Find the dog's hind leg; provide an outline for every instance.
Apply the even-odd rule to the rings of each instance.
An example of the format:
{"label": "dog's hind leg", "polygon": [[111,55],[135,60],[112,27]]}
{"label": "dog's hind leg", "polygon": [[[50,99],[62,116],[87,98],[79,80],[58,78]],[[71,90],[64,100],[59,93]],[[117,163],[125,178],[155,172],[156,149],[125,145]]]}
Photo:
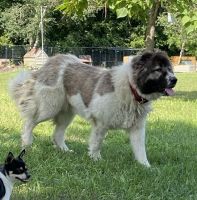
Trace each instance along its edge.
{"label": "dog's hind leg", "polygon": [[26,148],[24,147],[29,146],[33,143],[33,137],[32,132],[34,128],[36,125],[33,121],[34,120],[28,119],[27,119],[24,124],[22,136],[21,135],[22,139],[22,148]]}
{"label": "dog's hind leg", "polygon": [[96,161],[100,159],[101,159],[100,149],[104,138],[106,133],[106,129],[103,128],[97,125],[98,126],[93,126],[92,129],[91,135],[89,141],[89,155],[92,159]]}
{"label": "dog's hind leg", "polygon": [[65,131],[68,126],[72,121],[74,117],[74,115],[70,112],[66,113],[68,112],[60,112],[54,119],[54,124],[56,125],[52,138],[52,140],[55,146],[66,152],[67,151],[69,151],[69,149],[65,143],[64,140],[64,135]]}

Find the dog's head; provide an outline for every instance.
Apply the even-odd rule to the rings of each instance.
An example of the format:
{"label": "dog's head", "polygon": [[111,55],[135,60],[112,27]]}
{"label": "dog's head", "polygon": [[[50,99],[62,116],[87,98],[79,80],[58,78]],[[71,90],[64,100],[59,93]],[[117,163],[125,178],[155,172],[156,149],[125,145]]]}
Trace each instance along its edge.
{"label": "dog's head", "polygon": [[132,61],[132,64],[134,75],[133,77],[135,84],[140,92],[142,94],[151,98],[151,97],[156,98],[162,95],[166,95],[169,96],[173,95],[174,92],[172,88],[175,87],[177,80],[172,70],[172,66],[170,61],[166,53],[161,51],[156,51],[158,52],[145,52],[140,55],[135,57]]}
{"label": "dog's head", "polygon": [[30,176],[27,169],[26,165],[22,158],[25,153],[25,150],[23,150],[19,155],[19,156],[15,158],[12,152],[9,152],[9,153],[5,161],[4,168],[5,171],[7,176],[9,176],[13,181],[18,180],[22,181],[23,182],[27,182],[30,177]]}

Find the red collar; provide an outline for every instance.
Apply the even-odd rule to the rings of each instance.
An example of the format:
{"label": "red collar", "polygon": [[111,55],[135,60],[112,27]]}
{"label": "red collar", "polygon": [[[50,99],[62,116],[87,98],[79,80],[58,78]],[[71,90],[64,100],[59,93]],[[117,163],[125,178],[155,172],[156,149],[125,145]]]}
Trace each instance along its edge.
{"label": "red collar", "polygon": [[148,100],[140,96],[136,90],[136,89],[133,88],[131,84],[130,83],[130,88],[133,95],[134,95],[135,99],[139,104],[143,104],[148,102]]}

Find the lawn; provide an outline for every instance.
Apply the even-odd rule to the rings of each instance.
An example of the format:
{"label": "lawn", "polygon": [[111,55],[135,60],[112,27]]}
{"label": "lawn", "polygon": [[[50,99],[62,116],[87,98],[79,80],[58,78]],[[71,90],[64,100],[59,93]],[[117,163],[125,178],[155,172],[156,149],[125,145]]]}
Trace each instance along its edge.
{"label": "lawn", "polygon": [[[25,184],[16,184],[12,194],[12,200],[43,200],[47,199],[54,200],[154,200],[197,200],[197,73],[190,73],[186,74],[177,74],[178,79],[178,83],[176,87],[176,96],[172,97],[163,97],[159,100],[155,102],[153,106],[154,110],[148,117],[147,130],[147,151],[149,160],[153,168],[147,169],[138,164],[134,159],[130,148],[128,136],[122,131],[110,131],[105,140],[102,150],[103,160],[96,162],[92,161],[87,154],[87,143],[90,127],[88,123],[79,117],[77,117],[69,128],[67,138],[69,147],[74,150],[74,153],[64,153],[52,148],[50,137],[53,130],[53,126],[51,122],[46,122],[39,125],[34,131],[35,138],[33,146],[28,149],[25,159],[31,172],[32,177],[29,183]],[[8,94],[7,87],[7,82],[14,73],[10,72],[0,74],[0,162],[2,163],[5,157],[10,150],[15,154],[18,154],[20,150],[20,143],[21,119],[15,107]]]}

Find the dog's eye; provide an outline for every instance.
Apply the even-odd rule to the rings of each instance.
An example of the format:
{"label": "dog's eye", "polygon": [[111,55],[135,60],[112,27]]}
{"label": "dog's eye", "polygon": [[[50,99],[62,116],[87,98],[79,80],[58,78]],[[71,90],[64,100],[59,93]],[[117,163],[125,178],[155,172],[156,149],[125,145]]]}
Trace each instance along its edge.
{"label": "dog's eye", "polygon": [[23,173],[24,171],[24,170],[19,168],[19,169],[16,170],[17,173]]}
{"label": "dog's eye", "polygon": [[160,68],[155,68],[157,69],[153,69],[152,72],[161,72],[163,70]]}
{"label": "dog's eye", "polygon": [[172,72],[172,70],[173,72],[172,67],[169,67],[167,68],[169,72]]}

